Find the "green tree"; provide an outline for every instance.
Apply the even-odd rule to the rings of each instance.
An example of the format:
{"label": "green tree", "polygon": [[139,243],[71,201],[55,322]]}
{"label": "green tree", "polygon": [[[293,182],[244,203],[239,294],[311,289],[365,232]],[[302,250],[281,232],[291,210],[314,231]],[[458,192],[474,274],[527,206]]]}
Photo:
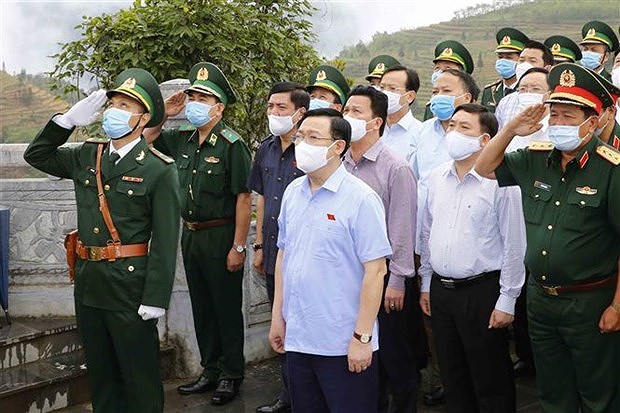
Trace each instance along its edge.
{"label": "green tree", "polygon": [[[253,147],[266,133],[265,101],[269,87],[277,81],[290,80],[305,83],[310,69],[321,61],[310,43],[315,39],[308,17],[314,9],[309,0],[257,0],[251,3],[239,0],[136,0],[129,9],[94,17],[84,17],[82,23],[75,28],[83,31],[80,39],[62,45],[61,52],[54,56],[57,65],[50,75],[58,81],[70,81],[93,75],[102,87],[109,88],[116,75],[125,68],[140,67],[147,69],[161,82],[175,78],[185,78],[192,65],[200,61],[209,61],[218,65],[228,77],[239,97],[238,102],[227,108],[226,119]],[[66,90],[79,90],[78,84]]]}

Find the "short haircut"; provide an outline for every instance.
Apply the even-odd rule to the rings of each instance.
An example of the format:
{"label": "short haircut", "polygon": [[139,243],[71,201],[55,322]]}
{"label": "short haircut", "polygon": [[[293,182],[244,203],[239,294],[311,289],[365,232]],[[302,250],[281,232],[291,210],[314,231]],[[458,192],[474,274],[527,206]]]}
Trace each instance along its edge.
{"label": "short haircut", "polygon": [[460,81],[466,92],[470,93],[472,96],[472,102],[476,102],[479,96],[480,90],[475,81],[473,77],[465,71],[449,68],[444,70],[442,74],[448,73],[459,78]]}
{"label": "short haircut", "polygon": [[519,79],[515,87],[516,91],[520,85],[521,80],[527,75],[533,73],[542,73],[546,75],[547,81],[547,90],[551,89],[550,88],[548,77],[549,71],[544,68],[538,67],[533,67],[524,72],[523,74]]}
{"label": "short haircut", "polygon": [[406,90],[409,91],[413,90],[417,93],[420,86],[420,82],[418,73],[414,70],[401,65],[400,65],[389,68],[383,74],[383,76],[388,73],[396,71],[405,71],[407,78],[405,86]]}
{"label": "short haircut", "polygon": [[530,40],[525,44],[524,49],[535,49],[540,50],[543,54],[543,61],[546,66],[552,66],[554,63],[554,58],[552,52],[542,43],[535,40]]}
{"label": "short haircut", "polygon": [[305,119],[311,117],[330,117],[330,133],[332,138],[338,140],[345,140],[345,148],[340,157],[343,158],[350,145],[351,139],[351,127],[348,121],[345,120],[340,112],[331,108],[320,108],[306,111],[296,126],[299,128]]}
{"label": "short haircut", "polygon": [[478,116],[480,126],[482,131],[490,135],[490,137],[494,137],[497,133],[498,129],[498,124],[497,120],[495,116],[489,109],[484,106],[477,104],[473,103],[469,103],[458,106],[455,110],[454,114],[460,111],[464,111],[471,114],[477,114]]}
{"label": "short haircut", "polygon": [[382,136],[385,126],[387,117],[388,99],[384,93],[371,86],[363,85],[357,85],[349,94],[347,101],[352,96],[367,96],[370,100],[370,106],[372,111],[373,117],[379,117],[383,120],[379,132]]}
{"label": "short haircut", "polygon": [[585,119],[587,119],[591,117],[598,117],[599,115],[596,111],[595,109],[589,107],[579,106],[579,107],[582,111],[584,113]]}
{"label": "short haircut", "polygon": [[268,98],[270,98],[273,94],[290,92],[290,99],[293,103],[296,109],[303,107],[307,110],[309,108],[310,96],[305,87],[300,84],[293,82],[286,81],[284,82],[279,82],[274,84],[269,91]]}

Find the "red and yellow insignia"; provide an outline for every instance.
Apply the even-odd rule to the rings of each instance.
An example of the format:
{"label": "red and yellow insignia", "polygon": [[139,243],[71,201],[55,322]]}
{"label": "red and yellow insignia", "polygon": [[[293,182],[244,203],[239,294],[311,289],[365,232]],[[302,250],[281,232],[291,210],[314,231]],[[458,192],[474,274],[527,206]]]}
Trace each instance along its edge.
{"label": "red and yellow insignia", "polygon": [[595,28],[590,28],[587,33],[586,37],[592,37],[596,35],[596,31]]}
{"label": "red and yellow insignia", "polygon": [[594,195],[599,191],[596,189],[594,189],[588,186],[583,186],[585,187],[576,187],[576,192],[583,195]]}
{"label": "red and yellow insignia", "polygon": [[209,157],[205,157],[205,161],[208,163],[210,163],[215,164],[220,162],[220,159],[216,157],[212,156],[207,156]]}
{"label": "red and yellow insignia", "polygon": [[501,44],[506,45],[511,43],[511,40],[510,36],[504,36],[502,39]]}
{"label": "red and yellow insignia", "polygon": [[589,158],[589,155],[587,151],[583,153],[583,154],[579,160],[579,168],[582,169],[586,164]]}
{"label": "red and yellow insignia", "polygon": [[552,53],[553,52],[557,52],[561,51],[561,47],[559,43],[554,43],[551,48]]}
{"label": "red and yellow insignia", "polygon": [[443,52],[442,51],[442,55],[446,56],[450,56],[454,53],[453,52],[452,48],[445,48]]}
{"label": "red and yellow insignia", "polygon": [[316,77],[316,81],[321,81],[326,79],[327,78],[326,74],[324,70],[320,70],[317,74]]}
{"label": "red and yellow insignia", "polygon": [[612,143],[612,145],[616,150],[620,149],[620,138],[618,136],[614,136]]}
{"label": "red and yellow insignia", "polygon": [[136,82],[135,78],[131,78],[131,77],[127,79],[126,79],[120,87],[123,88],[133,89],[135,86]]}
{"label": "red and yellow insignia", "polygon": [[567,87],[574,87],[576,82],[576,77],[573,71],[569,69],[567,69],[562,72],[560,76],[560,80],[559,84],[562,86]]}
{"label": "red and yellow insignia", "polygon": [[199,80],[203,81],[208,80],[208,76],[209,76],[208,70],[204,67],[201,67],[197,73],[196,79]]}

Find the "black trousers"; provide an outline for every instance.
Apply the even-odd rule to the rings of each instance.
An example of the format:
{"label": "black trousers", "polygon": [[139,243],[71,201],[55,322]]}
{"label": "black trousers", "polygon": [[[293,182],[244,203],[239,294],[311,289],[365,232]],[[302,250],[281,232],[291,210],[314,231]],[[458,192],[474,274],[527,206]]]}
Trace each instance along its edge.
{"label": "black trousers", "polygon": [[529,271],[526,270],[526,279],[521,291],[521,293],[517,299],[515,307],[515,318],[513,324],[515,347],[515,352],[519,360],[523,361],[531,367],[534,366],[533,355],[529,333],[526,305],[527,295],[527,286],[529,275]]}
{"label": "black trousers", "polygon": [[474,412],[487,413],[506,413],[515,412],[516,404],[514,378],[509,351],[507,329],[488,329],[489,319],[499,295],[499,284],[497,276],[488,276],[473,284],[455,289],[445,288],[436,277],[433,277],[430,290],[431,320],[442,380],[445,390],[448,412],[470,413]]}
{"label": "black trousers", "polygon": [[[411,413],[416,412],[416,405],[418,382],[418,347],[417,343],[421,340],[426,344],[426,337],[422,322],[416,282],[413,278],[407,278],[405,282],[405,292],[404,305],[402,311],[393,311],[388,314],[384,309],[383,300],[378,314],[379,330],[379,413]],[[389,278],[389,274],[385,279],[383,299]],[[390,393],[392,397],[391,406],[388,411]],[[427,357],[428,352],[426,348],[424,356]]]}

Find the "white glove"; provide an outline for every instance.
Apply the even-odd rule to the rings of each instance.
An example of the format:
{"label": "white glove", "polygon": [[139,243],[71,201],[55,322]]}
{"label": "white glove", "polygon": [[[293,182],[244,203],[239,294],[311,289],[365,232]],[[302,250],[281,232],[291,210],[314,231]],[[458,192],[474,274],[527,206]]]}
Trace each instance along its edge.
{"label": "white glove", "polygon": [[140,305],[138,311],[138,315],[145,321],[150,319],[163,317],[167,311],[165,309],[156,307],[148,306],[144,305]]}
{"label": "white glove", "polygon": [[54,117],[53,121],[60,126],[66,129],[71,129],[76,126],[86,126],[92,124],[96,119],[98,114],[97,112],[106,101],[107,99],[106,92],[104,89],[100,89],[87,97],[81,100],[71,107],[68,112]]}

